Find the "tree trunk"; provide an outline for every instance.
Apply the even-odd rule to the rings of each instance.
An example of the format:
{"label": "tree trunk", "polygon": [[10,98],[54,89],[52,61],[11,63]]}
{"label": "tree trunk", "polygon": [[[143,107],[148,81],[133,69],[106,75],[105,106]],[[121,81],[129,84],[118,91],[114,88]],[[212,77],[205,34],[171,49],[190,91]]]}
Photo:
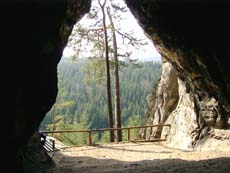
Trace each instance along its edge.
{"label": "tree trunk", "polygon": [[[105,51],[106,65],[106,69],[107,85],[107,89],[108,105],[108,119],[109,127],[112,128],[113,128],[113,119],[112,106],[111,89],[111,84],[110,73],[109,56],[108,40],[106,24],[105,8],[106,0],[105,0],[103,4],[101,4],[100,0],[98,0],[98,2],[101,8],[103,17],[103,27],[104,31]],[[114,142],[114,131],[110,131],[110,142]]]}
{"label": "tree trunk", "polygon": [[[115,127],[117,128],[121,128],[121,119],[120,102],[120,94],[119,89],[120,91],[119,76],[119,66],[118,62],[117,45],[116,34],[114,25],[112,17],[109,11],[109,8],[107,8],[107,12],[109,17],[112,30],[113,41],[114,57],[115,64],[114,69],[114,84],[115,86],[114,91],[115,91],[114,95],[115,101]],[[117,130],[117,140],[118,142],[122,141],[122,130]]]}

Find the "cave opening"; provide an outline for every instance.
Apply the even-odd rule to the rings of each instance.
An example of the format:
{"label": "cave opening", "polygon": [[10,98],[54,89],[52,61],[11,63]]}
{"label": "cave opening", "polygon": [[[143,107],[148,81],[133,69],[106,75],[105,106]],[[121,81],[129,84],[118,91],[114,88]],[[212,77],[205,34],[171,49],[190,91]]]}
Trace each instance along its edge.
{"label": "cave opening", "polygon": [[[207,72],[203,63],[202,65],[202,59],[199,59],[198,55],[191,51],[187,54],[185,55],[192,55],[190,59],[188,57],[186,60],[186,58],[182,56],[167,56],[168,60],[173,63],[174,67],[177,67],[176,71],[181,72],[180,75],[181,79],[178,84],[180,84],[181,87],[180,90],[183,91],[186,97],[184,97],[184,101],[182,98],[180,101],[180,103],[186,103],[186,99],[191,99],[195,98],[188,94],[189,92],[190,90],[191,92],[190,93],[195,94],[197,94],[195,90],[196,89],[202,89],[202,87],[197,84],[199,86],[196,88],[192,88],[193,84],[192,82],[194,82],[196,85],[195,81],[197,77],[200,77],[199,73],[192,73],[195,72],[199,72],[199,68],[189,68],[194,66],[191,66],[193,65],[196,66],[198,64],[205,68],[203,69],[205,72],[205,73]],[[163,35],[161,35],[162,40],[165,41],[167,48],[170,48],[170,41],[174,40],[173,45],[176,45],[178,42],[178,45],[182,45],[180,44],[183,43],[183,39],[181,40],[176,38],[176,36],[172,38],[171,36],[174,34],[173,32],[179,30],[172,30],[171,29],[170,34],[167,35],[167,28],[168,27],[164,28],[163,32],[166,32],[166,34],[159,33]],[[172,46],[172,51],[164,52],[165,54],[169,53],[172,53],[173,54],[170,55],[175,55],[171,52],[177,52],[179,55],[183,55],[183,51],[186,49],[178,50],[176,50],[176,46]],[[60,159],[61,160],[65,163],[67,164],[70,163],[70,160],[74,160],[76,158],[72,155],[69,161],[68,158]],[[198,132],[193,130],[193,129],[197,129],[196,127],[192,127],[190,128],[186,127],[182,130],[187,129],[185,130],[189,129],[195,133]],[[145,150],[141,150],[136,152],[143,153],[151,153],[152,150],[144,151]],[[199,135],[198,137],[192,134],[191,133],[189,137],[190,139],[192,135],[196,141],[197,140],[199,139]],[[222,160],[220,159],[214,159],[210,161],[212,162],[213,161],[222,162]],[[194,77],[194,81],[192,80],[191,79],[191,83],[185,83],[192,78],[189,76]],[[183,142],[183,139],[181,138],[176,138],[181,140],[177,140],[176,142]],[[190,105],[183,105],[185,106],[193,108],[193,103]],[[186,122],[185,124],[193,124],[190,122],[197,122],[195,118],[195,121],[191,121],[188,123]],[[114,149],[114,151],[119,151],[124,149],[122,148],[118,148],[120,149]],[[165,150],[160,153],[170,153],[171,151],[166,151]],[[182,120],[180,117],[176,117],[178,118],[178,122],[181,123],[181,119]],[[83,163],[81,159],[76,161],[79,163]],[[185,163],[193,164],[195,163],[190,161],[189,161]],[[129,162],[135,166],[137,166],[137,163]],[[195,117],[196,118],[197,118],[195,113],[191,115]],[[204,93],[206,94],[207,93],[202,90],[198,90]],[[181,124],[173,124],[176,126],[180,126]],[[184,115],[188,115],[192,113],[190,112],[188,112],[188,113]],[[134,152],[129,150],[128,150],[124,150],[128,152]],[[189,63],[191,59],[192,64],[192,65],[190,63],[190,67],[189,64]],[[228,158],[224,160],[227,162],[229,160]],[[100,159],[95,159],[96,162],[100,161],[98,160]],[[173,162],[169,162],[173,165],[175,163]],[[205,165],[207,163],[205,162],[201,162]],[[181,160],[182,159],[180,159],[176,161],[180,162]],[[180,109],[185,112],[187,110]],[[140,163],[140,165],[144,165],[146,164]],[[215,92],[216,91],[212,90],[214,92],[211,92],[215,94]],[[156,152],[152,152],[153,154],[158,153]],[[191,36],[188,38],[190,39],[193,37]],[[166,47],[159,47],[163,49]],[[192,61],[191,58],[192,60],[194,56],[194,61]],[[120,162],[122,163],[126,163],[125,160],[124,162]],[[181,32],[182,36],[184,32]],[[145,158],[149,157],[147,156],[143,157]],[[157,162],[156,162],[156,164],[161,164]],[[197,133],[201,134],[200,131]],[[184,163],[184,160],[183,160],[181,161]],[[103,164],[106,164],[104,161]],[[173,34],[171,34],[171,30],[172,32]],[[184,67],[188,67],[187,69]],[[173,150],[172,153],[175,152]],[[204,154],[206,153],[202,153],[200,154]],[[153,163],[153,162],[149,162],[151,163],[149,164]],[[171,20],[171,21],[172,22],[174,20]],[[161,22],[159,25],[162,24]],[[67,51],[68,49],[64,50]],[[179,42],[176,41],[180,40],[179,41]],[[198,57],[198,59],[195,58]],[[197,62],[195,62],[196,59]],[[210,100],[213,101],[213,99]],[[216,152],[212,153],[215,154],[215,153]],[[121,155],[123,154],[121,153],[120,153]],[[227,155],[226,155],[227,157],[229,156]],[[151,158],[153,158],[152,155]],[[114,159],[111,160],[114,161]],[[192,141],[187,141],[190,142]],[[106,156],[101,156],[104,157]],[[171,19],[173,18],[169,18]],[[193,93],[192,92],[195,91]],[[206,100],[208,100],[207,98]],[[176,130],[178,130],[177,128]],[[205,133],[204,135],[206,135]],[[108,146],[107,148],[109,148]],[[207,157],[209,157],[208,155]],[[101,160],[103,160],[102,158]],[[154,160],[154,164],[155,162]],[[173,40],[170,40],[171,39]],[[185,46],[186,48],[186,45]],[[208,91],[207,92],[208,94]],[[87,149],[88,151],[88,148]]]}
{"label": "cave opening", "polygon": [[[85,15],[80,21],[76,23],[68,40],[68,43],[63,52],[63,56],[58,66],[58,87],[59,89],[56,101],[51,109],[41,123],[40,128],[41,131],[47,130],[51,131],[60,130],[99,129],[108,127],[107,107],[106,103],[105,70],[105,51],[103,46],[104,42],[103,33],[103,18],[97,1],[95,0],[92,4],[90,12]],[[113,41],[113,28],[116,33],[117,49],[119,61],[120,95],[121,123],[121,127],[144,125],[144,121],[146,108],[146,97],[151,92],[152,88],[160,78],[161,72],[161,56],[154,47],[154,43],[145,35],[142,29],[123,1],[118,0],[106,6],[107,12],[106,20],[107,24],[108,40],[110,52],[109,55],[111,68],[110,73],[113,74],[114,62],[113,56],[114,52]],[[87,144],[87,134],[77,134],[64,136],[53,135],[71,145],[78,144]],[[93,138],[95,143],[108,141],[108,133],[100,133]],[[111,75],[111,87],[112,95],[114,92],[114,76]],[[133,138],[138,137],[134,133],[139,132],[136,130],[132,134]],[[123,132],[123,139],[128,139]],[[116,121],[113,115],[114,128]],[[113,98],[112,103],[113,108],[115,107]],[[113,21],[114,28],[111,27]]]}

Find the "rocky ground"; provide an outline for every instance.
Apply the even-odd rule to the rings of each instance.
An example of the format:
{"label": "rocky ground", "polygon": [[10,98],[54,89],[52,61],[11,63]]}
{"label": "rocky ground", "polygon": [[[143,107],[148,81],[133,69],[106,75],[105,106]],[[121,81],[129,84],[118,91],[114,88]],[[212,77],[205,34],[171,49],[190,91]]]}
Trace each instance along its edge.
{"label": "rocky ground", "polygon": [[230,173],[230,150],[215,150],[217,149],[207,151],[189,150],[181,150],[168,147],[165,143],[148,143],[120,143],[90,146],[72,147],[65,147],[59,143],[56,145],[62,149],[54,153],[49,153],[56,165],[56,167],[48,171],[50,172],[73,173]]}

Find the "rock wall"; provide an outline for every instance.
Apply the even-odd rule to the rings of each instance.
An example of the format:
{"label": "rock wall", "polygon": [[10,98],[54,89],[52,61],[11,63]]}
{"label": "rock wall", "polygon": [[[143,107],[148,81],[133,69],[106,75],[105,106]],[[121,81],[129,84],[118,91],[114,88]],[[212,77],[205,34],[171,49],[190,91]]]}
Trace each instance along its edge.
{"label": "rock wall", "polygon": [[[167,140],[176,147],[189,148],[197,147],[204,136],[209,134],[212,129],[224,129],[227,134],[229,127],[229,112],[230,100],[229,96],[230,72],[228,59],[229,55],[229,43],[230,34],[226,31],[230,29],[226,24],[227,17],[230,13],[230,4],[225,1],[188,1],[180,0],[168,1],[170,0],[136,1],[126,0],[126,2],[144,30],[149,38],[153,40],[157,49],[166,60],[171,63],[174,69],[177,73],[178,80],[178,88],[179,98],[178,103],[175,107],[174,111],[168,116],[168,113],[162,116],[157,110],[163,110],[166,108],[162,104],[163,96],[158,97],[156,105],[153,106],[154,115],[152,115],[148,123],[169,123],[173,125]],[[157,134],[160,130],[153,130],[148,134]],[[169,117],[166,121],[161,117]],[[162,86],[155,91],[158,92]]]}
{"label": "rock wall", "polygon": [[70,33],[74,24],[89,10],[91,1],[89,0],[51,0],[47,1],[43,0],[13,0],[9,1],[4,1],[0,2],[0,7],[1,25],[0,29],[1,39],[1,48],[2,80],[2,101],[1,110],[2,114],[1,119],[1,130],[2,148],[5,152],[2,156],[6,163],[12,164],[6,168],[7,172],[18,172],[22,171],[21,167],[20,158],[23,156],[22,151],[35,130],[39,127],[40,123],[55,101],[57,93],[57,64],[62,56],[62,52],[67,42]]}
{"label": "rock wall", "polygon": [[[178,100],[178,89],[177,76],[176,72],[171,64],[167,62],[163,57],[162,59],[162,73],[160,81],[157,84],[154,88],[152,93],[147,96],[147,104],[148,108],[145,116],[146,116],[145,124],[147,125],[164,124],[173,110],[174,110],[177,104]],[[144,128],[141,133],[144,138],[156,138],[161,136],[162,128],[148,128],[145,132]]]}
{"label": "rock wall", "polygon": [[176,148],[185,149],[200,149],[205,150],[212,149],[223,148],[229,143],[229,137],[230,131],[228,127],[222,129],[216,128],[215,121],[213,116],[216,112],[217,101],[213,97],[200,103],[203,106],[201,110],[200,107],[196,107],[196,103],[194,93],[187,89],[185,82],[179,78],[177,73],[171,63],[170,63],[163,58],[162,61],[162,73],[160,81],[153,87],[153,92],[146,97],[148,107],[145,116],[146,117],[145,124],[147,125],[170,124],[172,127],[164,127],[141,129],[139,133],[143,139],[151,139],[160,138],[167,139],[167,144],[172,147]]}
{"label": "rock wall", "polygon": [[154,88],[152,93],[147,96],[147,102],[148,108],[146,114],[146,125],[170,124],[172,127],[163,127],[142,129],[140,132],[141,136],[146,139],[163,138],[167,139],[169,145],[173,147],[186,149],[193,148],[200,136],[201,130],[200,125],[203,120],[199,120],[196,112],[193,94],[186,90],[186,85],[183,81],[179,79],[177,73],[172,65],[164,59],[162,59],[162,73],[161,78],[158,84]]}
{"label": "rock wall", "polygon": [[203,129],[204,131],[204,129],[200,127],[200,121],[198,116],[197,115],[194,102],[194,98],[192,94],[188,92],[186,92],[186,88],[184,82],[179,79],[177,80],[179,88],[178,86],[179,99],[175,109],[172,112],[165,123],[172,125],[170,126],[172,127],[163,129],[162,136],[162,137],[166,138],[169,143],[169,145],[175,148],[190,149],[194,148],[195,144],[196,144],[198,139],[201,138],[200,134]]}

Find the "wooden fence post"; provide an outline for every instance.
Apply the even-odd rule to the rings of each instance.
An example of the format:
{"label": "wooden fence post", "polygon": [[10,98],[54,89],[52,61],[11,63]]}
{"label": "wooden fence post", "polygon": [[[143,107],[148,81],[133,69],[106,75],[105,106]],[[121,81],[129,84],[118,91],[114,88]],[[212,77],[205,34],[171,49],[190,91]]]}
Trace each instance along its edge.
{"label": "wooden fence post", "polygon": [[127,132],[128,141],[130,142],[130,128],[128,128],[127,130],[128,134]]}
{"label": "wooden fence post", "polygon": [[88,135],[89,145],[92,145],[92,135],[91,131],[88,131]]}

